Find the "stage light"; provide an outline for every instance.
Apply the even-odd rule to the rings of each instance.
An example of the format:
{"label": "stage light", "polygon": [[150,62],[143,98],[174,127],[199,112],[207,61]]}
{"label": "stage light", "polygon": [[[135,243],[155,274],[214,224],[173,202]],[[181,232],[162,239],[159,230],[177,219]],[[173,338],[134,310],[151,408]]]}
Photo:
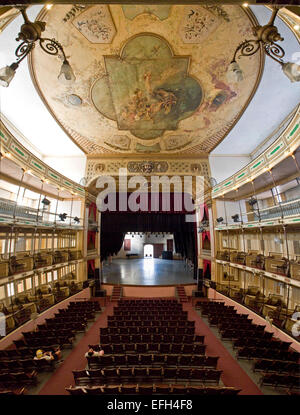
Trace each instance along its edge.
{"label": "stage light", "polygon": [[64,222],[67,217],[67,213],[61,213],[63,214],[59,214],[59,217],[62,222]]}
{"label": "stage light", "polygon": [[79,223],[80,223],[80,219],[77,217],[75,217],[73,218],[74,222]]}
{"label": "stage light", "polygon": [[234,222],[239,222],[239,215],[237,214],[234,215],[230,218],[232,218]]}
{"label": "stage light", "polygon": [[257,204],[257,199],[253,197],[251,197],[249,201],[248,200],[248,204],[251,206],[255,206],[253,205]]}
{"label": "stage light", "polygon": [[44,198],[41,202],[44,206],[49,206],[51,202],[45,197]]}
{"label": "stage light", "polygon": [[219,223],[223,222],[224,219],[222,218],[224,217],[220,217],[215,220]]}

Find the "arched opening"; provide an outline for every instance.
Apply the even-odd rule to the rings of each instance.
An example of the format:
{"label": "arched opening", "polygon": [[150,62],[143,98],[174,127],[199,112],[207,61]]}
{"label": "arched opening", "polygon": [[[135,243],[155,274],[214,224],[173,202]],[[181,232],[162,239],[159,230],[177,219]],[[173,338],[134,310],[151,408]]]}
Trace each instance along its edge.
{"label": "arched opening", "polygon": [[149,259],[151,258],[152,260],[154,253],[154,249],[152,244],[145,244],[144,247],[144,258]]}

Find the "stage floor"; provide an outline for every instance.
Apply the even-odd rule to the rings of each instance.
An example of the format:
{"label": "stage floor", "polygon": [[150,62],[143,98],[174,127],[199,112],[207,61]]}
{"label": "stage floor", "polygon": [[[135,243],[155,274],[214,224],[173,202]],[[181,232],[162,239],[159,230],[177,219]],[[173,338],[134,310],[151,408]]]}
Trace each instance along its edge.
{"label": "stage floor", "polygon": [[191,272],[187,267],[184,261],[178,260],[152,259],[114,259],[111,265],[104,265],[102,282],[105,283],[133,285],[171,285],[196,283]]}

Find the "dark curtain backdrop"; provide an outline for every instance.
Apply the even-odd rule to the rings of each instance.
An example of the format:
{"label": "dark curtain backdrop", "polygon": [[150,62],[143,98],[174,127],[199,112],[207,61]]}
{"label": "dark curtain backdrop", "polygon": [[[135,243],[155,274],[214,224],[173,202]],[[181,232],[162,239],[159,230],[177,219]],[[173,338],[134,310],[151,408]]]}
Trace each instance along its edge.
{"label": "dark curtain backdrop", "polygon": [[101,214],[101,260],[107,259],[109,255],[117,254],[122,246],[126,232],[169,232],[174,234],[175,250],[178,253],[194,262],[196,253],[195,227],[195,223],[191,222],[185,222],[185,214],[155,213],[135,213],[135,214],[124,212],[114,213],[106,212]]}
{"label": "dark curtain backdrop", "polygon": [[100,237],[101,257],[101,261],[105,260],[111,255],[117,254],[120,250],[123,244],[126,232],[169,232],[174,234],[175,251],[194,263],[195,275],[197,271],[196,222],[186,222],[186,213],[190,214],[194,212],[188,212],[182,207],[181,211],[176,210],[178,200],[184,196],[175,194],[171,200],[169,212],[163,212],[161,209],[162,198],[157,195],[156,202],[160,204],[158,211],[154,213],[149,211],[140,212],[133,212],[129,211],[123,212],[103,212],[101,215],[101,232]]}

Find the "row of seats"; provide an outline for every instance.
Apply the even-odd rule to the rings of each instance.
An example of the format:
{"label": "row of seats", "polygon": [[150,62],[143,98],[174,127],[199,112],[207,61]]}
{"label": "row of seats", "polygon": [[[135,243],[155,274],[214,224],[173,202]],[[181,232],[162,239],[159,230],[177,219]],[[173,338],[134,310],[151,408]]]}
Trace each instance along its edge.
{"label": "row of seats", "polygon": [[247,346],[249,347],[253,347],[266,348],[274,350],[281,350],[288,351],[289,348],[292,343],[290,342],[285,342],[278,340],[272,339],[272,340],[256,338],[245,338],[241,339],[241,338],[234,341],[233,346],[235,348]]}
{"label": "row of seats", "polygon": [[145,354],[137,355],[139,354],[127,355],[123,354],[117,355],[105,355],[97,357],[87,357],[88,365],[89,368],[99,368],[115,366],[155,365],[180,366],[194,366],[216,368],[219,357],[217,356],[206,356],[203,354],[194,355],[186,354]]}
{"label": "row of seats", "polygon": [[248,359],[259,358],[264,358],[268,359],[281,360],[297,362],[299,361],[299,353],[295,352],[284,351],[278,350],[268,349],[270,348],[249,347],[245,346],[245,347],[238,348],[237,353],[237,358],[244,358]]}
{"label": "row of seats", "polygon": [[32,384],[36,384],[37,382],[37,372],[35,371],[30,372],[18,371],[20,372],[10,373],[1,373],[0,376],[0,389],[9,388],[14,385],[16,386]]}
{"label": "row of seats", "polygon": [[163,304],[176,305],[183,306],[175,299],[155,298],[132,299],[128,299],[122,298],[118,303],[119,306],[128,305],[140,305],[138,306],[145,305],[156,305]]}
{"label": "row of seats", "polygon": [[[135,314],[127,313],[124,315],[110,315],[107,317],[108,321],[149,321],[147,320],[154,321],[163,321],[170,322],[170,325],[175,326],[177,325],[179,319],[175,318],[170,320],[170,313],[168,312],[150,312],[146,314],[143,314],[139,313]],[[194,326],[194,321],[187,321],[186,325],[190,326]],[[185,321],[186,319],[185,320],[186,315],[181,314],[184,318],[180,321]]]}
{"label": "row of seats", "polygon": [[[218,326],[223,339],[231,339],[234,343],[234,347],[237,348],[237,358],[254,359],[259,359],[254,362],[253,370],[264,372],[261,381],[261,385],[283,386],[290,388],[297,388],[297,381],[299,386],[300,379],[293,375],[299,372],[299,360],[300,354],[289,349],[291,344],[290,342],[284,342],[278,339],[273,339],[273,333],[265,332],[265,326],[256,326],[252,321],[245,330],[245,325],[242,330],[239,325],[248,316],[243,314],[238,314],[236,310],[232,310],[232,306],[226,306],[224,303],[211,301],[210,302],[197,304],[203,315],[207,315],[211,321],[218,322]],[[229,322],[222,317],[226,311],[231,313],[231,318],[230,323],[232,328],[223,328]],[[265,373],[269,371],[276,373]],[[287,374],[282,374],[285,370]]]}
{"label": "row of seats", "polygon": [[196,354],[205,354],[206,347],[202,341],[195,343],[136,343],[102,344],[101,346],[105,353],[106,354],[141,353],[173,353]]}
{"label": "row of seats", "polygon": [[16,388],[1,388],[0,391],[0,395],[1,397],[6,396],[15,396],[22,395],[24,394],[26,390],[25,387],[18,387],[20,388],[14,387]]}
{"label": "row of seats", "polygon": [[129,382],[150,382],[169,380],[192,382],[212,382],[218,384],[219,382],[222,370],[189,367],[159,367],[155,368],[151,367],[145,367],[135,366],[131,368],[118,367],[93,370],[77,370],[73,371],[74,380],[75,384],[79,386],[84,385],[112,383]]}
{"label": "row of seats", "polygon": [[106,327],[100,329],[100,335],[119,334],[173,334],[194,334],[195,330],[195,327],[184,322],[173,325],[167,324],[163,324],[164,322],[160,324],[145,325],[142,323],[132,322],[133,324],[128,325],[127,322],[123,322],[127,324],[118,324],[111,326],[110,324]]}
{"label": "row of seats", "polygon": [[276,387],[281,387],[295,389],[300,389],[300,377],[298,372],[298,375],[273,374],[264,374],[261,379],[260,382],[261,385],[268,385]]}
{"label": "row of seats", "polygon": [[70,310],[76,309],[80,310],[81,309],[93,311],[91,310],[95,311],[93,312],[101,311],[101,307],[99,302],[97,301],[90,300],[86,301],[74,301],[70,302],[69,307]]}
{"label": "row of seats", "polygon": [[203,386],[204,385],[192,385],[166,384],[123,384],[119,385],[108,385],[96,386],[74,387],[66,388],[70,395],[85,395],[122,394],[129,395],[137,394],[141,395],[148,394],[156,394],[160,395],[173,394],[181,394],[185,395],[189,394],[194,395],[205,395],[209,396],[214,395],[224,395],[228,396],[237,395],[240,391],[240,389],[229,387]]}
{"label": "row of seats", "polygon": [[148,334],[144,335],[136,334],[130,335],[110,335],[112,336],[104,335],[100,336],[101,343],[107,344],[112,343],[110,344],[129,343],[165,343],[169,342],[180,343],[192,343],[196,342],[196,336],[192,334],[179,334],[173,335],[167,334],[161,335],[163,334],[156,334],[152,335]]}
{"label": "row of seats", "polygon": [[55,366],[53,360],[48,360],[42,359],[36,360],[32,358],[25,359],[13,360],[9,360],[5,361],[5,360],[0,361],[0,372],[3,373],[18,371],[24,372],[26,373],[30,372],[34,370],[38,372],[46,371],[50,371],[54,370]]}
{"label": "row of seats", "polygon": [[268,373],[269,372],[274,372],[280,374],[280,373],[291,374],[300,373],[300,366],[298,362],[284,361],[269,359],[258,359],[253,362],[253,371],[260,371]]}

